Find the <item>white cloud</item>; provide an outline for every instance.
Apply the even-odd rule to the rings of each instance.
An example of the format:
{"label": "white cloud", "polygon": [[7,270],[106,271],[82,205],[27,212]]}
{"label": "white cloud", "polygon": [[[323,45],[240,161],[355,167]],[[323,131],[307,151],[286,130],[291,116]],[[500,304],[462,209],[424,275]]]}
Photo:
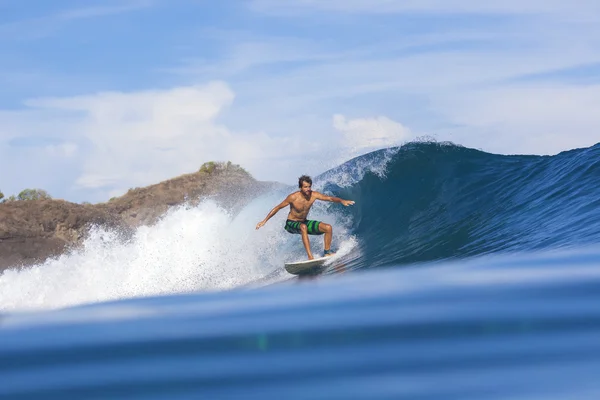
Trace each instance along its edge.
{"label": "white cloud", "polygon": [[467,142],[474,147],[493,150],[500,153],[555,154],[564,150],[580,147],[588,147],[600,142],[600,115],[597,111],[600,107],[600,85],[580,86],[554,85],[534,86],[520,85],[474,91],[454,96],[441,96],[436,98],[434,106],[455,124],[461,127],[452,135],[460,142]]}
{"label": "white cloud", "polygon": [[383,116],[372,118],[353,119],[349,120],[344,116],[340,114],[333,115],[333,127],[343,135],[342,146],[352,148],[359,152],[366,149],[370,149],[388,147],[400,144],[411,137],[410,131],[401,124]]}
{"label": "white cloud", "polygon": [[[273,137],[261,131],[232,130],[218,122],[219,115],[232,104],[235,94],[225,82],[212,82],[205,85],[186,86],[163,90],[132,92],[107,92],[73,97],[32,99],[25,102],[29,109],[16,114],[8,112],[0,113],[0,126],[10,127],[10,135],[5,128],[6,139],[28,135],[29,129],[38,130],[42,125],[47,133],[53,127],[62,127],[56,136],[68,133],[64,143],[42,147],[46,155],[69,157],[79,154],[81,173],[74,182],[82,189],[105,195],[125,192],[122,188],[144,186],[185,173],[194,172],[206,161],[231,161],[266,179],[281,179],[287,168],[291,168],[290,160],[298,156],[298,149],[313,151],[319,148],[318,144],[304,144],[301,136]],[[30,128],[25,121],[40,120],[42,115],[50,115],[49,119]]]}
{"label": "white cloud", "polygon": [[276,37],[272,36],[258,35],[245,31],[219,31],[209,30],[198,35],[199,40],[209,38],[216,41],[226,54],[221,61],[209,60],[201,58],[195,58],[183,60],[180,66],[172,68],[166,68],[165,72],[188,75],[233,75],[243,73],[255,67],[288,63],[288,65],[296,62],[319,61],[325,60],[335,57],[325,48],[316,48],[315,43],[310,40],[290,36]]}
{"label": "white cloud", "polygon": [[233,101],[234,95],[227,85],[217,82],[202,86],[181,87],[162,91],[148,91],[127,93],[110,92],[67,98],[49,98],[26,101],[28,106],[56,112],[77,112],[79,116],[73,123],[75,127],[93,146],[84,165],[84,173],[76,180],[79,185],[89,188],[100,188],[113,185],[143,185],[178,174],[195,170],[205,161],[228,156],[226,149],[231,147],[231,133],[215,122],[217,115]]}

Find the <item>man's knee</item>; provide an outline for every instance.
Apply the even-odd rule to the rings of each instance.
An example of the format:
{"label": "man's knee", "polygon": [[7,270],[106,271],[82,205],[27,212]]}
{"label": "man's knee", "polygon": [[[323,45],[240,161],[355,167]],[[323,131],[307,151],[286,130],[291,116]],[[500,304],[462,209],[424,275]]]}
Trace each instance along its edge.
{"label": "man's knee", "polygon": [[324,223],[320,223],[319,226],[319,230],[325,233],[331,233],[332,231],[332,227],[330,224]]}
{"label": "man's knee", "polygon": [[305,233],[306,231],[307,233],[307,225],[305,224],[300,224],[300,228],[301,232]]}

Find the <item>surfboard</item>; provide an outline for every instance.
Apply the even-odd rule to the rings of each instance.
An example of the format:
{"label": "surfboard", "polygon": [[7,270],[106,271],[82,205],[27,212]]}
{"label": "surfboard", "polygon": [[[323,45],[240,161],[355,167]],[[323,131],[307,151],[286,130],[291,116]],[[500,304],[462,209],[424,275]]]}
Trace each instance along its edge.
{"label": "surfboard", "polygon": [[331,259],[331,256],[327,256],[325,257],[315,258],[312,260],[304,260],[302,261],[285,263],[284,265],[287,272],[293,274],[298,275],[318,272],[324,269],[324,264],[326,260]]}

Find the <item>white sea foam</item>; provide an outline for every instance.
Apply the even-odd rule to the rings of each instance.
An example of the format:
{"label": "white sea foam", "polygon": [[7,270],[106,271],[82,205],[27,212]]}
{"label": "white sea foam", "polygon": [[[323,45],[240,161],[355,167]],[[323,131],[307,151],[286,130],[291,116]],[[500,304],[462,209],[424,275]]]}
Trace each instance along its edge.
{"label": "white sea foam", "polygon": [[319,182],[315,182],[313,186],[315,190],[320,190],[325,183],[329,183],[334,184],[340,187],[345,187],[350,186],[362,180],[366,173],[372,173],[382,178],[386,176],[388,164],[400,150],[400,146],[377,151],[377,156],[364,155],[356,158],[349,162],[340,165],[321,175]]}

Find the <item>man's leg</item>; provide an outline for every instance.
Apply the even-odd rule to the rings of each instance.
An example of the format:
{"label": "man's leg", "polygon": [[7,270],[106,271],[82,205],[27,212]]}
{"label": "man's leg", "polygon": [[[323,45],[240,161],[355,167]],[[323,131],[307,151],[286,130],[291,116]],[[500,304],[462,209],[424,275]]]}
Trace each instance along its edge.
{"label": "man's leg", "polygon": [[309,239],[308,234],[308,230],[306,224],[301,224],[300,227],[301,232],[302,240],[303,243],[308,256],[309,261],[310,260],[314,259],[314,258],[311,252]]}
{"label": "man's leg", "polygon": [[[326,223],[321,222],[319,225],[319,231],[323,233],[324,233],[324,250],[328,252],[331,248],[332,238],[332,226]],[[327,255],[331,255],[334,253],[331,253]]]}

